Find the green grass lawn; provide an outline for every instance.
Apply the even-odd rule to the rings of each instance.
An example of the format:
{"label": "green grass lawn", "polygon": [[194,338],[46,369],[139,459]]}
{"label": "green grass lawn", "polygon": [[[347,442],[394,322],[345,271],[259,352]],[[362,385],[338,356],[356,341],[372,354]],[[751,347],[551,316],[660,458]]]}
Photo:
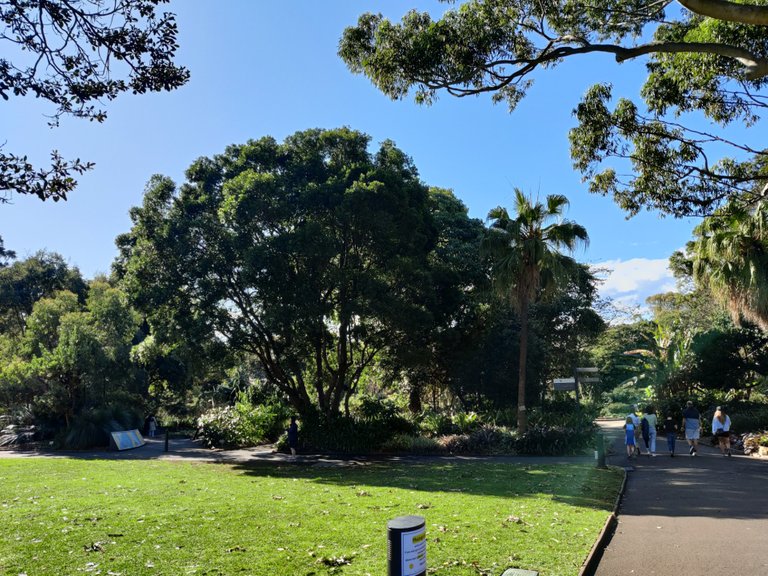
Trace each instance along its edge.
{"label": "green grass lawn", "polygon": [[377,465],[336,468],[294,466],[249,468],[217,464],[51,459],[0,459],[0,574],[13,576],[74,575],[132,576],[143,575],[267,575],[271,576],[386,575],[386,521],[401,515],[422,515],[427,521],[429,575],[500,575],[508,566],[538,570],[542,576],[576,575],[612,508],[622,478],[617,470],[599,470],[589,465],[519,466],[495,462],[443,464]]}

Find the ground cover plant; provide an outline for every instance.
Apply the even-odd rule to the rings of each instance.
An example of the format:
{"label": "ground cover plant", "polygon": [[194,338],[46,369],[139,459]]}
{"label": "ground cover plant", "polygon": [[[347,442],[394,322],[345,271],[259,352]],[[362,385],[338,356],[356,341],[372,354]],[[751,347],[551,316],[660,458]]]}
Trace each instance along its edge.
{"label": "ground cover plant", "polygon": [[0,546],[0,573],[15,575],[101,574],[114,576],[207,574],[296,575],[380,575],[386,573],[386,522],[396,516],[414,514],[426,517],[430,575],[497,575],[510,566],[539,570],[542,576],[575,575],[610,512],[621,478],[617,470],[584,465],[534,466],[493,462],[447,463],[441,461],[404,465],[375,464],[342,468],[294,465],[253,468],[223,465],[134,461],[92,461],[53,459],[10,459],[0,461],[0,484],[4,537]]}

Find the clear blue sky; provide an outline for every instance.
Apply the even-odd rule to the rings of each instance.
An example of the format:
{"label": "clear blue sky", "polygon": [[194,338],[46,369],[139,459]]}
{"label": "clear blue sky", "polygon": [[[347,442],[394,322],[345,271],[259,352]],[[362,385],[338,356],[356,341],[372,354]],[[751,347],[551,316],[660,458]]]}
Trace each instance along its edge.
{"label": "clear blue sky", "polygon": [[586,226],[592,240],[589,249],[576,255],[580,261],[608,265],[617,271],[605,286],[605,293],[627,301],[641,301],[645,296],[670,286],[665,264],[670,254],[685,244],[696,221],[676,220],[646,213],[627,221],[611,199],[588,194],[569,158],[567,132],[575,123],[571,113],[588,86],[597,81],[612,81],[621,95],[636,96],[644,75],[644,61],[617,65],[609,55],[583,58],[537,76],[533,89],[512,115],[504,105],[493,105],[488,97],[457,99],[444,95],[431,107],[419,107],[411,100],[393,102],[378,92],[365,77],[352,75],[335,53],[342,31],[366,11],[380,12],[397,20],[411,7],[440,14],[452,5],[420,0],[218,0],[174,1],[167,8],[177,13],[181,47],[176,60],[191,70],[191,81],[175,92],[138,96],[124,95],[107,106],[109,118],[101,125],[68,118],[56,129],[48,129],[44,115],[53,112],[46,104],[25,98],[0,104],[0,123],[6,152],[27,154],[33,162],[45,165],[50,149],[58,149],[64,157],[95,161],[96,169],[80,178],[80,185],[67,202],[53,203],[16,195],[12,205],[0,206],[0,232],[7,248],[16,250],[21,259],[41,249],[58,252],[87,277],[108,271],[116,252],[113,238],[129,229],[128,208],[141,203],[144,185],[152,174],[162,173],[182,182],[184,169],[197,157],[221,153],[226,145],[270,135],[280,139],[302,129],[347,126],[368,133],[376,143],[389,138],[412,157],[426,184],[453,189],[469,208],[471,215],[483,219],[495,205],[510,206],[514,186],[533,194],[563,193],[572,201],[568,217]]}

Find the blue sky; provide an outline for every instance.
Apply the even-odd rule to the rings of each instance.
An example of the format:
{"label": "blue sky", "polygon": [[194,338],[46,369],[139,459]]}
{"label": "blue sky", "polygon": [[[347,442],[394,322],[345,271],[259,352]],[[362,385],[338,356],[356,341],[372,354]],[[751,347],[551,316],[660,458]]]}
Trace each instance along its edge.
{"label": "blue sky", "polygon": [[96,169],[80,178],[80,185],[67,202],[53,203],[16,195],[11,205],[0,206],[0,236],[22,258],[42,249],[58,252],[87,277],[108,271],[116,252],[113,238],[129,229],[128,209],[141,203],[144,186],[152,174],[162,173],[182,182],[184,171],[195,158],[220,153],[227,145],[270,135],[280,140],[301,129],[346,126],[368,133],[375,144],[389,138],[412,157],[425,183],[451,189],[466,203],[472,216],[484,219],[490,209],[498,205],[511,206],[514,186],[530,194],[564,193],[572,202],[567,217],[587,227],[591,240],[589,249],[575,255],[579,260],[615,270],[603,287],[603,293],[626,305],[641,303],[647,295],[675,286],[665,266],[670,253],[686,244],[696,220],[661,219],[654,213],[643,213],[628,221],[611,199],[589,194],[569,158],[567,132],[576,123],[571,113],[588,86],[599,81],[613,82],[619,95],[636,96],[644,76],[644,61],[616,64],[609,55],[580,58],[535,77],[535,85],[512,115],[504,105],[493,105],[488,97],[456,99],[443,95],[432,107],[421,107],[409,100],[393,102],[378,92],[365,77],[352,75],[335,53],[342,31],[365,11],[380,12],[397,20],[411,7],[440,14],[452,5],[428,0],[227,0],[175,1],[168,8],[177,14],[181,46],[176,60],[191,70],[191,82],[175,92],[137,96],[125,95],[107,105],[108,120],[102,125],[66,118],[58,129],[48,129],[45,116],[53,111],[47,104],[24,98],[0,105],[3,151],[29,155],[31,161],[45,165],[50,149],[58,149],[64,157],[95,161]]}

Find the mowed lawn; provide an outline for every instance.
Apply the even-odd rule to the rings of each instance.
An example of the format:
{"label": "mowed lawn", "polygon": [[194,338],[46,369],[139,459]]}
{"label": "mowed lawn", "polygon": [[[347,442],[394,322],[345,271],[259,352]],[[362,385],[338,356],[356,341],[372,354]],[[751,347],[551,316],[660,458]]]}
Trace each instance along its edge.
{"label": "mowed lawn", "polygon": [[250,468],[221,464],[55,459],[0,459],[0,574],[13,576],[74,575],[260,575],[279,576],[340,574],[386,576],[386,521],[401,515],[421,515],[427,522],[429,575],[500,575],[508,566],[540,571],[541,576],[576,575],[612,508],[622,477],[616,469],[600,470],[591,465],[526,466],[491,461],[463,463],[380,464],[339,468],[295,465]]}

